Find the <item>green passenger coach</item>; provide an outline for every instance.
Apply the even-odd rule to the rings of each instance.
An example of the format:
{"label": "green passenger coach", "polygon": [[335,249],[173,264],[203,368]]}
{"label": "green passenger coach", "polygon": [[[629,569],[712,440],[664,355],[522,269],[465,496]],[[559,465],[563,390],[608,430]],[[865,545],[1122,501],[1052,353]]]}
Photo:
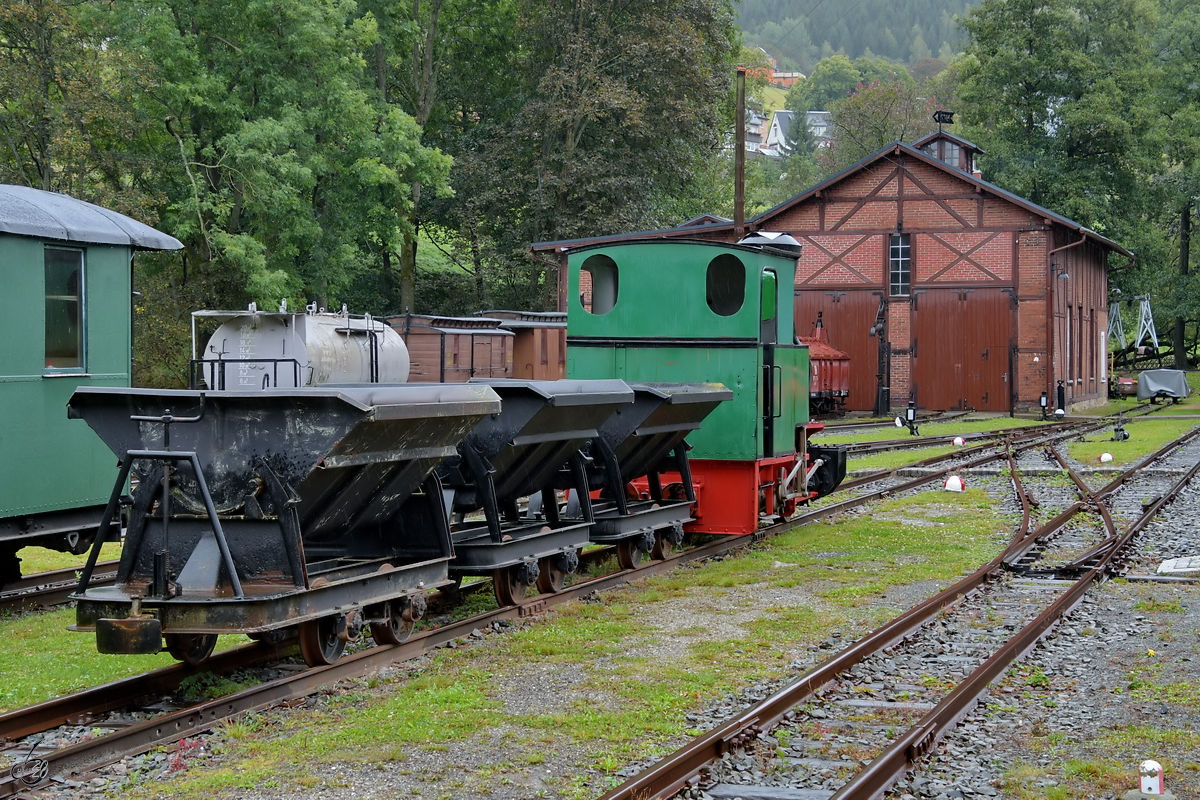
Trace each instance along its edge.
{"label": "green passenger coach", "polygon": [[828,451],[815,469],[804,460],[809,425],[809,356],[807,346],[797,343],[793,326],[794,254],[775,248],[680,240],[643,240],[580,248],[568,254],[568,378],[615,377],[638,382],[720,382],[733,391],[733,399],[721,405],[688,440],[699,505],[695,528],[713,532],[749,533],[756,530],[761,519],[791,514],[797,502],[832,490],[844,474],[844,454]]}
{"label": "green passenger coach", "polygon": [[101,514],[112,488],[113,455],[82,421],[67,419],[67,401],[79,386],[129,386],[131,349],[131,259],[134,249],[179,249],[179,241],[124,215],[63,195],[19,186],[0,185],[0,277],[5,285],[9,308],[0,319],[0,406],[3,428],[0,434],[0,586],[20,578],[18,551],[29,544],[80,553],[95,536]]}

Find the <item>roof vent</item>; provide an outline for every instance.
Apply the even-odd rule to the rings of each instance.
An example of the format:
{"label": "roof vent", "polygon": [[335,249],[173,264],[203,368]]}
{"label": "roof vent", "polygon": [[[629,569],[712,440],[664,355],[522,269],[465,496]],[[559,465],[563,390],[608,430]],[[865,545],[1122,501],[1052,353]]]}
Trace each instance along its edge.
{"label": "roof vent", "polygon": [[758,231],[745,237],[737,243],[741,245],[761,247],[774,249],[797,257],[801,256],[802,244],[793,237],[785,233],[780,232]]}

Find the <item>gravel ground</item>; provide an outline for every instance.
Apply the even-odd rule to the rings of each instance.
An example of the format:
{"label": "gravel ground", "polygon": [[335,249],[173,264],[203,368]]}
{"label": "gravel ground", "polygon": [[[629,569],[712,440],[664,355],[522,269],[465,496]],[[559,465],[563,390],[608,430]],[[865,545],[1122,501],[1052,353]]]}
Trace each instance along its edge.
{"label": "gravel ground", "polygon": [[[1031,686],[1016,680],[995,686],[991,696],[932,756],[929,770],[896,787],[903,800],[975,797],[1119,797],[1136,783],[1137,762],[1152,756],[1167,766],[1167,785],[1180,797],[1200,797],[1200,741],[1164,735],[1166,731],[1200,731],[1200,692],[1197,688],[1200,586],[1111,581],[1087,600],[1026,661],[1046,674],[1048,685]],[[361,763],[335,763],[323,768],[314,785],[297,784],[287,776],[218,795],[241,800],[281,800],[285,798],[422,798],[485,796],[502,800],[542,797],[596,797],[609,786],[607,774],[578,765],[599,763],[595,751],[551,730],[532,747],[524,734],[499,726],[437,747],[409,747],[385,760],[365,753]],[[667,663],[702,636],[719,642],[742,633],[759,608],[822,603],[802,584],[763,593],[756,587],[733,588],[716,615],[712,598],[695,592],[645,623],[658,631],[646,654]],[[122,797],[135,786],[149,796],[173,796],[171,774],[197,775],[228,762],[232,749],[220,734],[203,740],[186,740],[180,748],[128,760],[51,793],[51,797]],[[612,698],[595,679],[603,664],[587,672],[569,664],[527,663],[520,670],[498,671],[494,683],[506,714],[570,708],[581,697],[600,705]],[[1130,572],[1150,572],[1163,557],[1200,555],[1200,534],[1190,522],[1200,511],[1200,493],[1192,492],[1144,535],[1146,558]],[[307,721],[306,712],[344,706],[345,691],[365,694],[386,690],[358,685],[311,698],[300,708],[268,712],[261,720],[268,731],[293,732]],[[786,653],[797,675],[867,629],[843,619],[832,619],[825,640]],[[763,684],[717,700],[688,718],[697,729],[709,728],[777,687]],[[875,602],[901,608],[920,601],[941,587],[923,582],[892,590]],[[497,625],[456,646],[503,647],[505,625]],[[375,686],[421,673],[422,662],[398,666],[371,683]],[[1011,510],[1007,481],[973,477]],[[619,778],[636,773],[637,763],[616,771]]]}

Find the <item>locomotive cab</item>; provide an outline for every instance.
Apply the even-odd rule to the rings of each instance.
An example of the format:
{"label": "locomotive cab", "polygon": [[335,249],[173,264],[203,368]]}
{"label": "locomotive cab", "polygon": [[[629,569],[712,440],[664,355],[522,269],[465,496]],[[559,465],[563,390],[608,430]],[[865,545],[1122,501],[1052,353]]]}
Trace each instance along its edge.
{"label": "locomotive cab", "polygon": [[794,338],[792,304],[796,255],[774,248],[679,240],[646,240],[582,248],[568,254],[568,376],[574,378],[618,377],[636,382],[722,382],[734,397],[711,414],[702,429],[690,436],[692,472],[698,498],[697,518],[690,528],[717,533],[752,533],[764,518],[786,517],[814,495],[809,483],[829,493],[840,481],[836,457],[823,460],[811,475],[801,443],[815,430],[808,417],[809,349]]}

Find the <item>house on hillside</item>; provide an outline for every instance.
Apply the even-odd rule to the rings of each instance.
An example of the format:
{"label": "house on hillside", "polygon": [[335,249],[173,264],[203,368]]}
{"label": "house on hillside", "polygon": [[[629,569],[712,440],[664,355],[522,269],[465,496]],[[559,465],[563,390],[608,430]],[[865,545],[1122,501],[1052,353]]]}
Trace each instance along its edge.
{"label": "house on hillside", "polygon": [[806,124],[810,134],[819,149],[830,146],[833,133],[833,125],[831,112],[814,110],[808,110],[806,114]]}
{"label": "house on hillside", "polygon": [[747,152],[757,152],[763,144],[767,131],[768,120],[766,116],[752,109],[747,109],[745,116],[745,148]]}
{"label": "house on hillside", "polygon": [[786,89],[791,87],[801,80],[805,79],[805,74],[801,72],[789,72],[773,71],[770,80],[770,84],[778,88],[782,88]]}
{"label": "house on hillside", "polygon": [[[804,245],[795,280],[796,331],[806,334],[820,314],[830,343],[852,357],[850,409],[900,408],[911,402],[921,409],[974,409],[998,411],[1037,409],[1043,392],[1052,406],[1061,385],[1067,406],[1099,404],[1106,398],[1107,266],[1112,253],[1131,260],[1134,256],[1121,245],[1065,217],[983,180],[972,168],[979,148],[944,131],[923,138],[918,147],[896,141],[842,172],[746,222],[745,231],[788,232]],[[560,258],[560,308],[565,308],[565,250],[609,240],[680,237],[732,242],[735,235],[732,221],[661,230],[532,245],[535,254]]]}
{"label": "house on hillside", "polygon": [[790,153],[792,147],[791,128],[795,112],[784,110],[776,110],[772,116],[769,128],[764,143],[764,152],[769,152],[775,155],[784,156]]}

